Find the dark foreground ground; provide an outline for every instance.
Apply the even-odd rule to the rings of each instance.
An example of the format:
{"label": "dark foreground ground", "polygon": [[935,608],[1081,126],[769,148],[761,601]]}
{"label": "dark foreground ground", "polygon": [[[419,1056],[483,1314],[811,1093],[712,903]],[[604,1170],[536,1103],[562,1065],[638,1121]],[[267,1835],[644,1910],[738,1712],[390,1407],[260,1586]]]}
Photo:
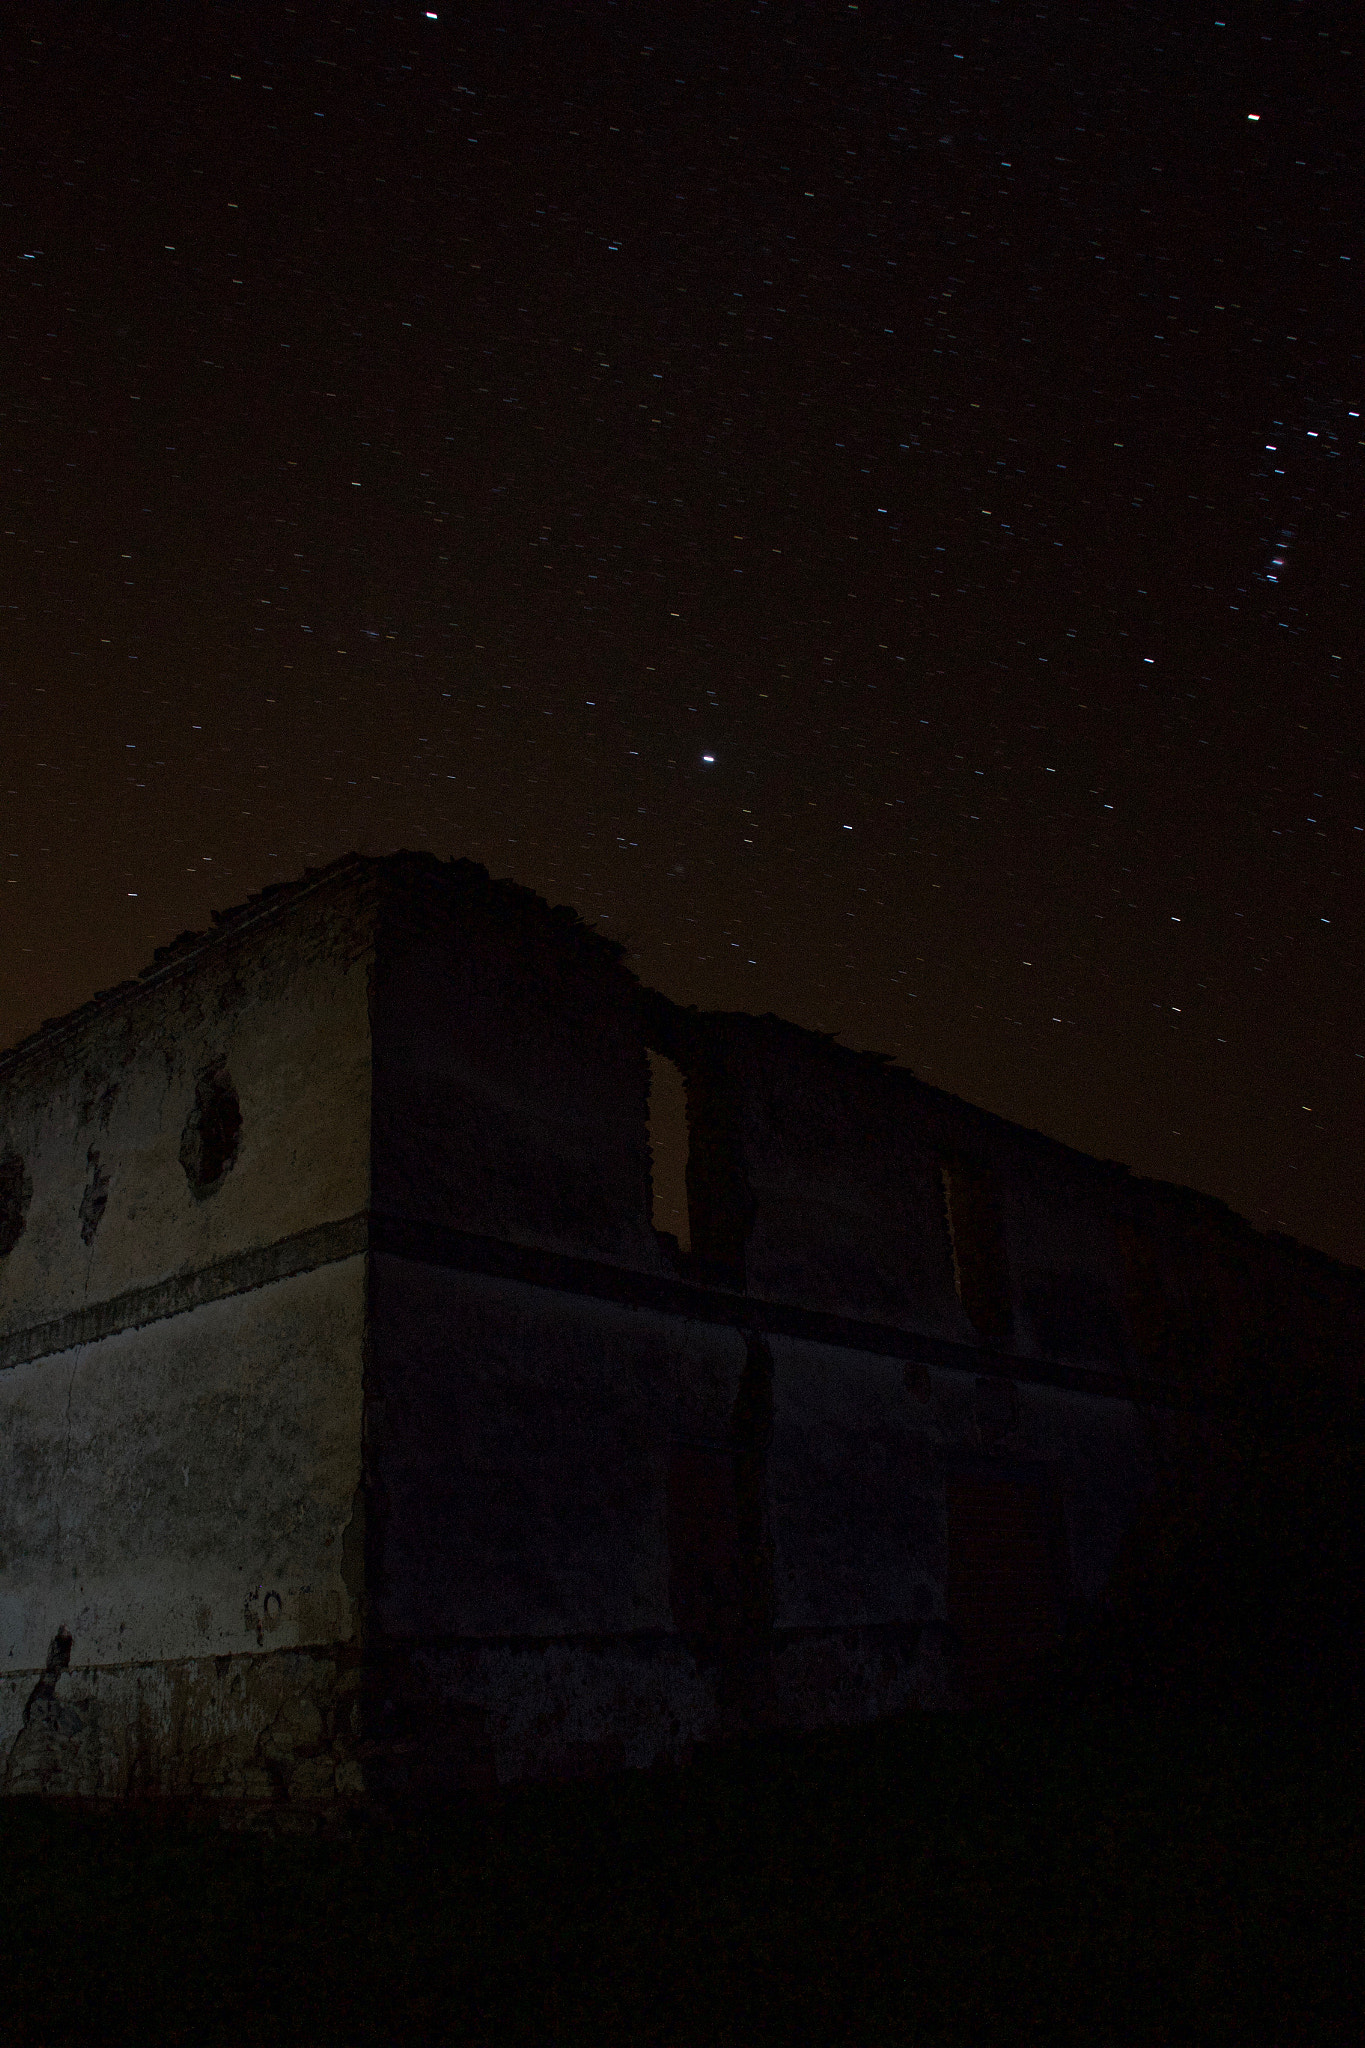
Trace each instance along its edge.
{"label": "dark foreground ground", "polygon": [[132,1819],[100,1820],[13,1802],[0,1809],[0,2038],[7,2043],[489,2043],[747,2044],[770,2041],[1101,2044],[1348,2041],[1360,2038],[1365,1917],[1360,1831],[1365,1768],[1355,1712],[1301,1698],[1270,1709],[1038,1711],[907,1720],[809,1738],[757,1738],[676,1772],[522,1793],[476,1813],[429,1815],[417,1826],[348,1841],[240,1836]]}

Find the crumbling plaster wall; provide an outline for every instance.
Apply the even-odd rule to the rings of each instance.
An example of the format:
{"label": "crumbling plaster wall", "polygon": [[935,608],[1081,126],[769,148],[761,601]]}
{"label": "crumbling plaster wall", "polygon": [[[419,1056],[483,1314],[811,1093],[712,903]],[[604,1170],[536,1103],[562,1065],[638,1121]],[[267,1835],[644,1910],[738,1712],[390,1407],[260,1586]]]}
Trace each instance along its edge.
{"label": "crumbling plaster wall", "polygon": [[[365,1210],[369,1197],[371,923],[343,878],[329,893],[263,916],[80,1014],[65,1028],[31,1041],[0,1064],[0,1152],[20,1158],[30,1190],[22,1233],[0,1263],[0,1330],[37,1326],[106,1299]],[[194,1198],[179,1155],[201,1075],[215,1067],[227,1073],[240,1101],[242,1128],[236,1161],[206,1196]]]}
{"label": "crumbling plaster wall", "polygon": [[774,1445],[772,1467],[778,1628],[861,1626],[943,1619],[948,1568],[942,1481],[961,1454],[1036,1465],[1050,1473],[1064,1507],[1069,1550],[1063,1596],[1093,1598],[1109,1574],[1121,1535],[1151,1482],[1148,1437],[1132,1403],[944,1368],[928,1368],[788,1339],[774,1339]]}
{"label": "crumbling plaster wall", "polygon": [[753,1200],[753,1221],[745,1252],[750,1291],[839,1314],[928,1331],[961,1342],[974,1335],[954,1292],[951,1252],[945,1224],[939,1159],[918,1123],[902,1076],[888,1071],[880,1060],[850,1054],[765,1019],[759,1032],[744,1033],[735,1059],[742,1104],[739,1117],[744,1164]]}
{"label": "crumbling plaster wall", "polygon": [[366,1773],[362,1671],[355,1661],[314,1651],[285,1651],[96,1667],[55,1675],[50,1693],[13,1677],[0,1678],[1,1795],[107,1800],[146,1797],[215,1808],[228,1825],[309,1823],[320,1813],[365,1797]]}
{"label": "crumbling plaster wall", "polygon": [[[303,1773],[293,1793],[322,1796],[323,1778],[335,1721],[348,1667],[312,1650],[358,1642],[364,1568],[357,1517],[360,1488],[361,1371],[366,1295],[363,1257],[354,1257],[15,1369],[0,1380],[0,1749],[4,1791],[273,1798],[285,1763]],[[59,1643],[59,1667],[48,1690],[42,1677]]]}
{"label": "crumbling plaster wall", "polygon": [[1123,1265],[1114,1227],[1116,1202],[1128,1179],[1123,1169],[1098,1162],[929,1087],[877,1055],[854,1053],[776,1018],[686,1011],[647,995],[644,1008],[649,1039],[693,1076],[704,1076],[708,1115],[729,1114],[734,1172],[742,1179],[747,1225],[741,1263],[750,1293],[974,1346],[983,1342],[956,1295],[943,1183],[944,1168],[964,1160],[990,1180],[999,1210],[1013,1329],[1000,1348],[1026,1356],[1115,1367],[1137,1360],[1126,1321]]}
{"label": "crumbling plaster wall", "polygon": [[378,1630],[393,1637],[603,1634],[671,1628],[664,1501],[669,1445],[680,1436],[725,1440],[746,1354],[741,1334],[591,1298],[377,1255],[372,1262],[370,1402],[366,1439],[379,1493],[371,1553],[371,1616]]}
{"label": "crumbling plaster wall", "polygon": [[575,1294],[378,1255],[373,1260],[367,1459],[372,1476],[368,1582],[372,1656],[393,1669],[390,1705],[397,1733],[405,1713],[422,1732],[416,1746],[442,1783],[494,1782],[673,1757],[718,1729],[717,1675],[676,1627],[670,1585],[668,1498],[670,1453],[678,1441],[727,1445],[747,1350],[741,1334]]}
{"label": "crumbling plaster wall", "polygon": [[918,1376],[899,1361],[802,1341],[773,1338],[774,1416],[771,1474],[775,1552],[775,1623],[779,1628],[877,1625],[942,1618],[945,1574],[941,1424],[920,1396]]}
{"label": "crumbling plaster wall", "polygon": [[858,1718],[908,1705],[956,1704],[947,1618],[948,1539],[945,1482],[963,1464],[1036,1470],[1063,1511],[1065,1554],[1058,1558],[1058,1601],[1093,1601],[1107,1581],[1125,1531],[1152,1482],[1151,1444],[1144,1422],[1130,1403],[1054,1387],[905,1362],[801,1341],[774,1339],[774,1418],[771,1475],[776,1630],[783,1720],[816,1727],[823,1718]]}
{"label": "crumbling plaster wall", "polygon": [[[326,1714],[335,1685],[305,1647],[355,1641],[364,1565],[354,1524],[361,1483],[361,1394],[366,1308],[363,1213],[368,1204],[370,927],[361,875],[182,953],[22,1047],[0,1070],[0,1151],[22,1160],[27,1213],[0,1267],[0,1749],[5,1790],[260,1792],[283,1752]],[[208,1187],[192,1182],[184,1139],[206,1073],[227,1077],[240,1119],[232,1157]],[[292,1681],[261,1675],[297,1650]]]}
{"label": "crumbling plaster wall", "polygon": [[[340,868],[167,957],[145,979],[0,1062],[0,1225],[22,1196],[23,1224],[0,1268],[0,1749],[4,1790],[173,1793],[287,1805],[645,1764],[742,1725],[804,1726],[959,1701],[945,1614],[948,1477],[963,1460],[1049,1474],[1065,1526],[1064,1594],[1095,1599],[1152,1474],[1153,1415],[1065,1367],[1181,1373],[1216,1331],[1218,1373],[1258,1346],[1329,1361],[1364,1323],[1358,1282],[1264,1239],[1203,1198],[1147,1185],[778,1020],[697,1015],[638,989],[615,947],[477,868],[406,856]],[[694,1111],[694,1261],[675,1263],[650,1229],[646,1043],[680,1062]],[[1009,1299],[1008,1333],[982,1336],[958,1300],[942,1174],[956,1160],[991,1184]],[[196,1093],[210,1074],[230,1075],[242,1127],[230,1168],[194,1192],[181,1159]],[[841,1343],[788,1334],[823,1315],[848,1319]],[[869,1324],[926,1345],[881,1356]]]}
{"label": "crumbling plaster wall", "polygon": [[659,1252],[648,1218],[647,1060],[638,1024],[636,981],[619,962],[619,948],[520,890],[476,874],[443,884],[422,876],[417,889],[392,893],[380,940],[375,987],[374,1177],[375,1207],[386,1215],[506,1241],[658,1270]]}
{"label": "crumbling plaster wall", "polygon": [[1115,1193],[1122,1174],[1027,1132],[1012,1132],[997,1141],[992,1161],[1001,1192],[1007,1259],[1014,1310],[1013,1348],[1020,1356],[1120,1370],[1138,1363],[1126,1315],[1121,1259],[1115,1233]]}
{"label": "crumbling plaster wall", "polygon": [[738,1716],[797,1727],[959,1702],[946,1606],[945,1478],[955,1459],[999,1457],[1046,1471],[1064,1510],[1068,1550],[1058,1598],[1092,1599],[1105,1583],[1125,1528],[1150,1482],[1148,1436],[1131,1403],[779,1337],[759,1345],[771,1363],[771,1421],[753,1439],[771,1591],[765,1610],[745,1619],[742,1600],[723,1623],[728,1641],[697,1641],[679,1608],[668,1474],[678,1446],[697,1447],[737,1479],[744,1451],[742,1390],[754,1343],[736,1330],[381,1255],[374,1260],[372,1390],[368,1443],[375,1478],[370,1587],[375,1630],[421,1693],[425,1747],[444,1747],[453,1783],[652,1760],[718,1734]]}
{"label": "crumbling plaster wall", "polygon": [[364,1258],[356,1256],[74,1349],[15,1366],[0,1379],[0,1670],[40,1671],[59,1627],[71,1634],[70,1669],[346,1640],[353,1633],[352,1592],[343,1575],[344,1538],[360,1481],[361,1372],[365,1314]]}

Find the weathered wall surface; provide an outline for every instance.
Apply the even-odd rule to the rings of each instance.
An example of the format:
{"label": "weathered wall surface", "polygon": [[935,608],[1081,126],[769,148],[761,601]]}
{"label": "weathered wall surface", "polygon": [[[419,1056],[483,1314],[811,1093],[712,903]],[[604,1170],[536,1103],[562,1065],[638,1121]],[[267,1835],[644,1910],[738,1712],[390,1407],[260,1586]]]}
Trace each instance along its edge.
{"label": "weathered wall surface", "polygon": [[362,1667],[357,1662],[309,1651],[283,1651],[104,1666],[55,1677],[50,1691],[35,1696],[26,1679],[0,1677],[0,1741],[4,1756],[0,1794],[103,1800],[143,1797],[216,1804],[223,1813],[249,1823],[260,1817],[307,1817],[363,1796],[366,1780]]}
{"label": "weathered wall surface", "polygon": [[670,1444],[679,1439],[725,1440],[746,1356],[742,1336],[582,1297],[377,1255],[372,1262],[371,1399],[366,1438],[383,1497],[382,1521],[376,1513],[370,1569],[371,1615],[384,1634],[406,1637],[630,1632],[671,1627],[665,1499]]}
{"label": "weathered wall surface", "polygon": [[[245,1709],[261,1690],[248,1665],[286,1650],[356,1641],[363,1567],[354,1520],[360,1485],[361,1382],[366,1300],[364,1257],[353,1257],[74,1350],[25,1363],[0,1376],[0,1749],[11,1761],[10,1790],[30,1749],[23,1717],[57,1643],[63,1643],[52,1699],[82,1740],[62,1750],[73,1791],[90,1778],[103,1786],[133,1769],[133,1743],[147,1788],[170,1790],[183,1774],[179,1751],[213,1749],[238,1697]],[[136,1735],[115,1736],[123,1702],[136,1698]],[[238,1670],[237,1691],[225,1686],[213,1659]],[[39,1732],[51,1717],[40,1698]]]}
{"label": "weathered wall surface", "polygon": [[658,1253],[648,1215],[647,1062],[638,1026],[635,981],[617,960],[618,949],[522,891],[475,877],[393,893],[383,922],[375,985],[374,1174],[375,1208],[388,1214],[505,1240],[658,1268]]}
{"label": "weathered wall surface", "polygon": [[758,1342],[730,1329],[382,1255],[374,1260],[370,1451],[382,1506],[371,1523],[371,1615],[401,1678],[406,1713],[428,1733],[413,1749],[442,1752],[448,1777],[502,1779],[668,1755],[737,1724],[802,1726],[961,1702],[947,1609],[946,1476],[958,1458],[1037,1467],[1064,1508],[1067,1546],[1056,1580],[1057,1605],[1098,1593],[1150,1473],[1146,1433],[1131,1404],[960,1371],[927,1371],[903,1360],[781,1337]]}
{"label": "weathered wall surface", "polygon": [[741,1120],[743,1154],[753,1201],[753,1222],[746,1250],[746,1273],[751,1292],[845,1315],[933,1332],[961,1342],[974,1335],[955,1295],[938,1155],[897,1075],[887,1073],[880,1062],[835,1055],[794,1032],[767,1027],[773,1042],[746,1045]]}
{"label": "weathered wall surface", "polygon": [[863,1626],[942,1619],[945,1581],[941,1419],[920,1398],[901,1361],[774,1338],[774,1422],[772,1474],[777,1627]]}
{"label": "weathered wall surface", "polygon": [[1006,1237],[1006,1251],[1015,1309],[1013,1347],[1020,1356],[1115,1369],[1138,1363],[1124,1311],[1121,1264],[1113,1226],[1115,1174],[1039,1139],[1027,1146],[1022,1132],[1000,1143],[996,1156]]}
{"label": "weathered wall surface", "polygon": [[0,1373],[0,1670],[42,1670],[52,1635],[63,1625],[72,1635],[71,1667],[236,1652],[269,1639],[270,1648],[344,1639],[352,1633],[351,1598],[341,1574],[344,1537],[360,1480],[359,1435],[365,1304],[363,1257],[353,1258]]}
{"label": "weathered wall surface", "polygon": [[[726,1328],[380,1255],[374,1259],[369,1453],[376,1478],[370,1573],[374,1656],[390,1660],[389,1737],[408,1736],[413,1764],[448,1785],[647,1764],[739,1726],[804,1725],[956,1701],[942,1620],[942,1486],[917,1395],[907,1391],[902,1363],[778,1341],[770,1348]],[[387,1739],[381,1773],[403,1773]]]}
{"label": "weathered wall surface", "polygon": [[401,1791],[418,1782],[448,1788],[594,1776],[603,1772],[684,1760],[697,1743],[715,1739],[721,1731],[715,1672],[691,1645],[674,1635],[536,1638],[421,1646],[412,1653],[411,1670],[429,1704],[420,1724],[424,1736],[407,1757],[393,1744],[385,1744],[382,1765],[370,1769],[371,1782]]}
{"label": "weathered wall surface", "polygon": [[1061,1509],[1064,1525],[1052,1582],[1059,1610],[1100,1593],[1131,1517],[1151,1486],[1151,1455],[1146,1429],[1130,1403],[963,1371],[918,1368],[904,1361],[774,1338],[774,1416],[771,1487],[779,1719],[805,1728],[914,1707],[942,1707],[963,1703],[949,1605],[948,1481],[955,1470],[1029,1472]]}
{"label": "weathered wall surface", "polygon": [[[337,867],[228,915],[215,937],[179,940],[147,975],[0,1060],[0,1784],[6,1792],[170,1795],[309,1814],[333,1802],[639,1766],[741,1728],[818,1725],[982,1698],[1054,1637],[1066,1602],[1097,1599],[1155,1470],[1186,1429],[1178,1404],[1359,1399],[1365,1281],[1193,1194],[1136,1180],[777,1019],[688,1013],[637,987],[614,946],[473,865],[407,855]],[[677,1061],[688,1082],[690,1256],[650,1228],[647,1046]]]}
{"label": "weathered wall surface", "polygon": [[353,1521],[361,1483],[360,1430],[365,1317],[364,1216],[369,1200],[369,983],[373,922],[363,870],[232,915],[215,937],[177,942],[144,977],[38,1036],[0,1064],[0,1750],[5,1790],[187,1792],[276,1788],[290,1742],[317,1777],[314,1742],[337,1684],[307,1648],[356,1642],[364,1557]]}
{"label": "weathered wall surface", "polygon": [[732,1420],[747,1355],[741,1335],[586,1297],[377,1254],[372,1273],[372,1351],[366,1450],[374,1475],[368,1570],[373,1657],[392,1674],[374,1727],[386,1755],[376,1774],[392,1785],[407,1781],[393,1744],[412,1728],[413,1764],[446,1785],[568,1773],[676,1755],[718,1729],[717,1659],[679,1626],[676,1560],[671,1554],[670,1485],[679,1446],[714,1446],[728,1479]]}
{"label": "weathered wall surface", "polygon": [[[147,982],[0,1062],[0,1154],[20,1161],[26,1188],[22,1231],[0,1263],[0,1330],[13,1332],[81,1311],[109,1297],[194,1270],[329,1221],[358,1214],[368,1207],[370,1064],[368,998],[371,928],[351,886],[340,883],[274,916],[263,914]],[[241,1120],[235,1157],[208,1187],[193,1190],[181,1157],[203,1079],[225,1074],[237,1098]]]}
{"label": "weathered wall surface", "polygon": [[1064,1388],[949,1371],[935,1371],[926,1412],[937,1435],[943,1476],[965,1463],[980,1471],[996,1460],[1007,1468],[1020,1462],[1047,1472],[1063,1516],[1065,1541],[1060,1592],[1064,1600],[1093,1601],[1107,1581],[1125,1531],[1153,1483],[1153,1445],[1148,1420],[1132,1403]]}
{"label": "weathered wall surface", "polygon": [[[751,1294],[970,1345],[1111,1369],[1137,1361],[1124,1313],[1124,1275],[1112,1217],[1125,1174],[942,1094],[876,1056],[852,1053],[777,1019],[687,1012],[648,996],[644,1008],[652,1042],[682,1066],[703,1122],[702,1147],[725,1153],[730,1176],[740,1186],[729,1207],[744,1219],[742,1250],[733,1263]],[[958,1290],[944,1190],[944,1169],[963,1164],[985,1185],[998,1218],[1006,1317],[997,1329],[975,1328]]]}

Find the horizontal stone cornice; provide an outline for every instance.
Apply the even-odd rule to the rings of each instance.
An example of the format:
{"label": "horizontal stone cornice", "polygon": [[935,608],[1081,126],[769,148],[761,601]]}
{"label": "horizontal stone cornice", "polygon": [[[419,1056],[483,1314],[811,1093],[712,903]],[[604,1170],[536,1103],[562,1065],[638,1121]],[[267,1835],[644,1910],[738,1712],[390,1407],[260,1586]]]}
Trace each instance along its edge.
{"label": "horizontal stone cornice", "polygon": [[500,1279],[698,1323],[819,1344],[919,1364],[1077,1391],[1109,1398],[1171,1404],[1175,1391],[1158,1381],[1111,1368],[1046,1360],[699,1284],[675,1277],[384,1215],[358,1213],[116,1295],[49,1320],[0,1333],[0,1369],[76,1348],[362,1254],[373,1253],[436,1268]]}
{"label": "horizontal stone cornice", "polygon": [[749,1333],[792,1338],[927,1365],[1029,1381],[1122,1398],[1169,1399],[1169,1391],[1119,1371],[1036,1359],[742,1293],[736,1293],[625,1267],[479,1237],[428,1224],[375,1216],[371,1226],[370,1250],[423,1264],[499,1277]]}
{"label": "horizontal stone cornice", "polygon": [[248,1249],[187,1272],[175,1273],[151,1284],[134,1288],[44,1322],[0,1334],[0,1368],[10,1367],[144,1326],[363,1253],[367,1247],[367,1219],[363,1214],[301,1231],[265,1247]]}

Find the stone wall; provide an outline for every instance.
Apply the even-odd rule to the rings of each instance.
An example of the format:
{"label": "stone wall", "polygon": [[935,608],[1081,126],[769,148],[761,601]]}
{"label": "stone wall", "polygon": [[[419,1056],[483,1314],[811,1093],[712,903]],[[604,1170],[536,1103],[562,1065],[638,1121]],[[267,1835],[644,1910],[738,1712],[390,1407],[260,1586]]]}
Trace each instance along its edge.
{"label": "stone wall", "polygon": [[659,1257],[648,1217],[647,1064],[638,1022],[636,983],[620,962],[620,948],[528,894],[463,865],[447,880],[434,863],[396,874],[385,898],[374,986],[374,1207],[385,1216],[656,1269]]}
{"label": "stone wall", "polygon": [[191,943],[127,985],[0,1059],[0,1159],[16,1160],[23,1187],[21,1229],[0,1260],[0,1328],[13,1335],[365,1210],[369,1201],[370,988],[371,919],[349,890],[335,886],[227,923],[218,938]]}
{"label": "stone wall", "polygon": [[[821,1724],[1002,1696],[1078,1607],[1100,1598],[1141,1505],[1209,1415],[1297,1402],[1333,1415],[1358,1398],[1365,1278],[1251,1227],[1204,1197],[1139,1181],[778,1019],[688,1012],[638,987],[613,943],[469,863],[344,860],[167,947],[148,972],[0,1059],[0,1767],[6,1792],[209,1800],[248,1820],[655,1762],[743,1729]],[[651,1227],[647,1048],[677,1063],[686,1081],[690,1251]]]}
{"label": "stone wall", "polygon": [[356,1642],[364,1563],[352,1526],[361,1478],[360,1434],[366,1295],[363,1225],[369,1197],[369,913],[363,893],[334,884],[229,920],[217,935],[171,947],[144,977],[40,1034],[0,1064],[0,1148],[23,1200],[0,1261],[0,1739],[5,1788],[105,1793],[268,1790],[279,1777],[281,1728],[312,1723],[326,1707],[313,1649]]}
{"label": "stone wall", "polygon": [[[649,994],[642,1005],[648,1042],[682,1067],[693,1105],[693,1151],[726,1158],[728,1210],[743,1226],[731,1232],[731,1275],[754,1295],[1008,1353],[1112,1368],[1139,1363],[1124,1316],[1124,1272],[1114,1221],[1127,1174],[941,1093],[875,1055],[854,1053],[777,1019],[684,1011]],[[962,1283],[962,1264],[989,1258],[999,1265],[1000,1314],[991,1318]],[[694,1190],[694,1208],[706,1210],[713,1174]],[[952,1204],[953,1187],[973,1199]]]}

